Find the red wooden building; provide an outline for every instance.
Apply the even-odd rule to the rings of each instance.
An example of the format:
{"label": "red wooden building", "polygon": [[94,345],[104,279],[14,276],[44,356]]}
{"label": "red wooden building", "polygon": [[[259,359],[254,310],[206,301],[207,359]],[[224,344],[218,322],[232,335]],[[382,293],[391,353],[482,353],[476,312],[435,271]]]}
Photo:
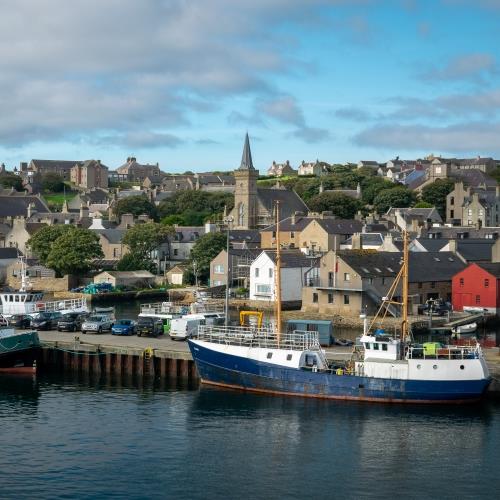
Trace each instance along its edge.
{"label": "red wooden building", "polygon": [[453,309],[457,311],[461,311],[466,307],[480,308],[494,314],[500,313],[500,263],[473,263],[453,276],[452,281],[452,301]]}

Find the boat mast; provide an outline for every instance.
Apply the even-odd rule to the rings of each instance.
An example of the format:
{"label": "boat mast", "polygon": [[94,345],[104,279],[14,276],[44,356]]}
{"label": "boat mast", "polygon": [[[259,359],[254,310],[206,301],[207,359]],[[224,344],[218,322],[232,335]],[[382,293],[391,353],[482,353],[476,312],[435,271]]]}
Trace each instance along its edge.
{"label": "boat mast", "polygon": [[276,313],[275,311],[277,340],[278,346],[280,345],[281,327],[281,262],[280,245],[279,212],[279,201],[276,201],[276,265],[275,278],[276,282],[275,291],[275,305]]}
{"label": "boat mast", "polygon": [[406,230],[403,230],[403,263],[402,282],[402,316],[401,337],[401,341],[405,341],[408,336],[408,287],[409,289],[408,282],[409,259],[408,244],[408,234]]}

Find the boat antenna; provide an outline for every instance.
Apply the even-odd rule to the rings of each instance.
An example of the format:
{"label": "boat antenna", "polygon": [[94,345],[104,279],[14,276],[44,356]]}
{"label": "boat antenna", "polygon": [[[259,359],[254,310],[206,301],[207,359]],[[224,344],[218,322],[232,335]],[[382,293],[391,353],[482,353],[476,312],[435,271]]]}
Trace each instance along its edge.
{"label": "boat antenna", "polygon": [[408,298],[409,292],[408,288],[409,274],[409,260],[408,237],[408,233],[406,229],[403,232],[403,261],[402,284],[402,314],[401,337],[401,341],[405,341],[408,336]]}
{"label": "boat antenna", "polygon": [[275,305],[276,311],[275,315],[276,319],[276,323],[277,343],[279,348],[280,343],[281,329],[281,265],[280,238],[279,219],[280,215],[279,210],[279,206],[280,202],[276,200],[276,209],[275,213],[276,219],[276,267],[275,278],[276,282],[275,291]]}

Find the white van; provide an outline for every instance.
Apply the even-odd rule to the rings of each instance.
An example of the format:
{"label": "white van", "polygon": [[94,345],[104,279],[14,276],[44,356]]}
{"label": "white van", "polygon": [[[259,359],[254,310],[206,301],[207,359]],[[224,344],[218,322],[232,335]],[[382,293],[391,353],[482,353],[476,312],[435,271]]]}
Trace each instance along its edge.
{"label": "white van", "polygon": [[222,313],[197,313],[195,314],[189,314],[185,315],[180,318],[172,319],[170,325],[169,335],[171,339],[184,340],[196,333],[199,325],[222,325],[225,321],[225,315]]}

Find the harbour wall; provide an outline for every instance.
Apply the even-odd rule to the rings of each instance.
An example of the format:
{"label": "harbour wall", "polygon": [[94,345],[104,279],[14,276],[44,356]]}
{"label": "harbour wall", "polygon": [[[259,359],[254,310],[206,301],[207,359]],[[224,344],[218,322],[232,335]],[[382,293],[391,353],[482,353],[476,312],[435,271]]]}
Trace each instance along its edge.
{"label": "harbour wall", "polygon": [[[38,362],[38,368],[43,372],[60,371],[78,374],[101,376],[136,377],[147,377],[173,381],[178,380],[197,384],[200,380],[190,352],[186,352],[148,347],[144,348],[81,343],[76,340],[74,342],[64,341],[44,342]],[[485,349],[485,356],[493,380],[489,388],[490,394],[495,397],[500,397],[500,353],[499,348]],[[350,355],[350,350],[340,350],[335,352],[327,351],[327,356],[330,361],[342,362],[347,360]]]}

